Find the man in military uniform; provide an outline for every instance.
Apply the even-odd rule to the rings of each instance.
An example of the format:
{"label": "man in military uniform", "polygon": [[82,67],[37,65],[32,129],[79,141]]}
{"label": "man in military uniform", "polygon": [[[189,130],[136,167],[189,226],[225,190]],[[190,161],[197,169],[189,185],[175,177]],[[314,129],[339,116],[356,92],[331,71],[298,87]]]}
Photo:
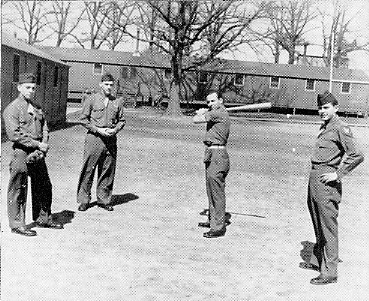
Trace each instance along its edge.
{"label": "man in military uniform", "polygon": [[322,94],[318,94],[317,101],[320,116],[323,122],[315,144],[314,150],[311,161],[312,163],[312,169],[310,174],[308,192],[308,206],[314,228],[316,239],[316,243],[314,246],[312,258],[309,262],[303,262],[299,264],[301,268],[321,271],[318,277],[311,279],[310,283],[316,285],[322,285],[337,282],[337,263],[339,262],[338,251],[338,224],[337,220],[342,193],[342,188],[341,179],[362,162],[364,158],[361,152],[357,148],[351,130],[336,114],[338,107],[338,103],[335,97],[327,91]]}
{"label": "man in military uniform", "polygon": [[33,219],[38,227],[61,229],[62,225],[52,221],[51,211],[52,197],[52,185],[48,173],[44,157],[45,157],[49,149],[48,140],[48,129],[44,114],[40,107],[33,102],[33,98],[35,91],[35,75],[28,73],[20,74],[18,86],[19,96],[5,108],[3,115],[7,134],[9,138],[13,143],[13,155],[10,164],[10,179],[8,189],[8,215],[10,227],[13,233],[28,236],[37,236],[36,231],[26,228],[25,223],[25,217],[28,181],[28,175],[31,179],[32,203]]}
{"label": "man in military uniform", "polygon": [[210,90],[207,96],[207,102],[209,109],[204,108],[197,111],[193,119],[194,123],[207,123],[204,142],[205,146],[205,156],[204,160],[206,172],[206,185],[209,204],[209,212],[208,216],[209,222],[205,223],[199,223],[199,227],[209,227],[210,231],[204,233],[204,237],[209,238],[219,237],[225,235],[227,222],[226,217],[225,179],[229,171],[230,165],[229,158],[226,147],[230,130],[230,120],[229,115],[225,108],[221,99],[216,91]]}
{"label": "man in military uniform", "polygon": [[82,110],[80,119],[85,128],[88,130],[85,141],[83,163],[82,169],[79,180],[77,192],[77,201],[79,204],[78,211],[87,211],[91,198],[91,189],[96,167],[98,167],[98,174],[96,192],[98,206],[108,211],[113,211],[113,206],[110,204],[112,195],[116,167],[117,149],[117,133],[125,126],[125,120],[123,114],[123,103],[122,99],[117,99],[112,95],[112,91],[114,84],[114,77],[110,74],[104,74],[101,79],[100,85],[101,91],[92,95],[85,100]]}

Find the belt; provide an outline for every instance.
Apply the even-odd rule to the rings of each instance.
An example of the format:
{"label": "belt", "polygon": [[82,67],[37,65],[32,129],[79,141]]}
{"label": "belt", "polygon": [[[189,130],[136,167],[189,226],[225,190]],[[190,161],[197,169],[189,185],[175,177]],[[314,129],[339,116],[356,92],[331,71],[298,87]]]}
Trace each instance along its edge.
{"label": "belt", "polygon": [[224,149],[227,147],[224,145],[212,145],[207,148],[211,149]]}
{"label": "belt", "polygon": [[337,170],[337,167],[325,164],[326,163],[312,163],[312,169],[326,169]]}

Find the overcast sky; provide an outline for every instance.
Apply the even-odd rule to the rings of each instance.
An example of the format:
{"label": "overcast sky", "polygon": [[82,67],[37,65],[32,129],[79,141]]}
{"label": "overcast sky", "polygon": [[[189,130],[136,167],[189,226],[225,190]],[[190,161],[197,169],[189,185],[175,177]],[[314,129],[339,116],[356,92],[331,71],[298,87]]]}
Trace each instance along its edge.
{"label": "overcast sky", "polygon": [[[352,25],[353,34],[352,38],[356,38],[360,41],[364,42],[369,41],[369,0],[351,0],[349,1],[341,0],[341,6],[346,9],[348,17],[353,18],[351,25]],[[273,62],[274,59],[269,51],[259,55],[257,55],[246,46],[239,47],[239,51],[229,52],[222,55],[224,58],[242,60],[254,61]],[[353,53],[349,54],[350,63],[349,68],[362,69],[369,75],[369,52],[358,51]],[[310,24],[311,29],[306,36],[307,40],[311,43],[322,44],[322,34],[320,21],[317,20],[315,23]],[[325,11],[326,17],[328,23],[334,11],[333,0],[316,0],[315,3],[321,10]],[[133,40],[127,40],[122,46],[118,46],[115,50],[128,51],[135,51],[136,42]],[[307,55],[322,55],[322,47],[315,45],[309,45]],[[8,27],[5,29],[11,33],[16,32],[19,38],[23,38],[26,36],[19,29]],[[281,54],[281,58],[280,63],[287,63],[288,57],[287,53],[284,50]],[[55,45],[55,41],[51,40],[46,42],[42,44],[53,46]],[[9,5],[2,10],[2,14],[11,14],[7,8]],[[64,43],[63,41],[62,47],[73,47],[72,43]],[[141,44],[141,48],[143,48],[144,44]],[[300,49],[301,53],[304,50]]]}

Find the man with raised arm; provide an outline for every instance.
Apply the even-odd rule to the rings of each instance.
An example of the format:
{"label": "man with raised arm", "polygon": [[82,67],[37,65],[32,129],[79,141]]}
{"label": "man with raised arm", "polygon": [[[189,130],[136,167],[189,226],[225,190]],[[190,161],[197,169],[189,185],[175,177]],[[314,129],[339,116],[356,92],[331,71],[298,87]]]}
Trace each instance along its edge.
{"label": "man with raised arm", "polygon": [[226,147],[230,130],[230,120],[229,115],[224,106],[222,98],[219,97],[218,92],[214,90],[210,90],[206,98],[209,109],[204,108],[197,111],[193,119],[194,123],[206,123],[206,132],[204,140],[205,148],[205,155],[204,160],[206,172],[206,185],[209,207],[208,222],[204,223],[199,223],[199,227],[207,227],[211,230],[203,234],[204,237],[209,238],[224,236],[226,232],[226,211],[225,180],[230,168],[230,162]]}

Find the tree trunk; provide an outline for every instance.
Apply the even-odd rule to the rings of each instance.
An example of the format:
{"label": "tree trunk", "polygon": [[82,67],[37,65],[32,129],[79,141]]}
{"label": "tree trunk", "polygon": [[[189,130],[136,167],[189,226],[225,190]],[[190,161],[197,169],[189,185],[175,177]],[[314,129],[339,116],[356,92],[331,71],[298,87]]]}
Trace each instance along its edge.
{"label": "tree trunk", "polygon": [[174,82],[171,85],[170,89],[170,93],[168,103],[168,107],[166,111],[166,115],[173,116],[181,116],[182,114],[180,107],[180,95],[179,97],[180,91],[180,85]]}
{"label": "tree trunk", "polygon": [[294,64],[295,58],[295,52],[293,51],[289,51],[289,55],[288,64]]}

